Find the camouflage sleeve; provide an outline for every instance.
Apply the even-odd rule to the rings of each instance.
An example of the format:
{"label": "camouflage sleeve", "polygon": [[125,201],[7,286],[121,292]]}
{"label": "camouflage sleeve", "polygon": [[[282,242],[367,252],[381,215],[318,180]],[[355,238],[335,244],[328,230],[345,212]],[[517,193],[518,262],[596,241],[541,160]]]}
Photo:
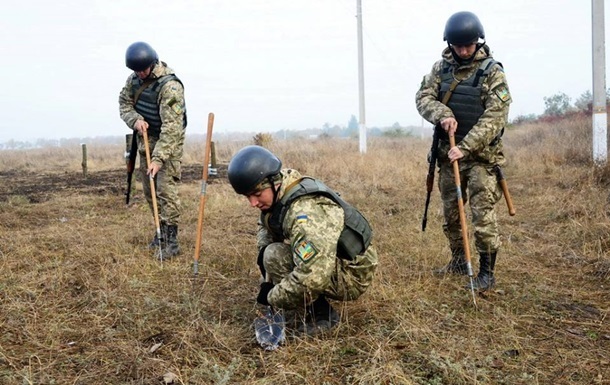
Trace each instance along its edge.
{"label": "camouflage sleeve", "polygon": [[176,159],[181,158],[183,149],[185,130],[183,124],[185,105],[183,86],[177,81],[173,80],[166,83],[161,90],[159,97],[159,110],[162,123],[159,139],[156,143],[151,157],[152,161],[162,165],[165,160],[172,158]]}
{"label": "camouflage sleeve", "polygon": [[436,125],[438,123],[443,119],[450,117],[454,117],[454,115],[450,108],[443,104],[438,99],[440,88],[440,84],[441,80],[439,75],[442,64],[442,60],[435,63],[430,73],[424,76],[419,89],[416,94],[416,107],[420,115],[429,122]]}
{"label": "camouflage sleeve", "polygon": [[482,94],[485,110],[483,114],[475,125],[458,145],[458,146],[465,156],[479,154],[488,146],[507,124],[509,110],[509,106],[512,101],[503,69],[500,65],[495,65],[482,87]]}
{"label": "camouflage sleeve", "polygon": [[284,308],[295,308],[302,304],[305,299],[309,301],[328,288],[331,283],[331,277],[335,271],[337,258],[336,259],[337,242],[343,227],[344,216],[343,209],[328,198],[319,197],[304,197],[293,203],[286,216],[284,226],[289,232],[293,260],[295,267],[292,272],[276,285],[267,298],[272,305]]}
{"label": "camouflage sleeve", "polygon": [[119,95],[119,110],[121,119],[125,122],[127,126],[133,129],[135,122],[139,119],[145,119],[138,113],[137,113],[134,107],[132,88],[132,75],[127,80]]}
{"label": "camouflage sleeve", "polygon": [[258,224],[257,239],[257,246],[258,250],[272,243],[272,238],[266,227],[263,224],[260,217],[257,223]]}

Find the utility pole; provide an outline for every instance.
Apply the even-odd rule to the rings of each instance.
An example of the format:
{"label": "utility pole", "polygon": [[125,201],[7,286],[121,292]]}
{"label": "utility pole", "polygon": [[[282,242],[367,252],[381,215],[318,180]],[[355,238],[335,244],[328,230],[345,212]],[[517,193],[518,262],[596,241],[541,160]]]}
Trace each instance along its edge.
{"label": "utility pole", "polygon": [[593,160],[598,165],[605,165],[607,161],[607,114],[606,99],[605,60],[605,39],[604,16],[604,0],[592,0],[592,31],[593,77],[592,75],[593,85],[592,122]]}
{"label": "utility pole", "polygon": [[367,150],[367,141],[366,137],[367,135],[365,113],[364,84],[363,57],[362,27],[362,11],[361,0],[357,0],[357,18],[358,52],[359,98],[359,149],[361,154],[365,154]]}

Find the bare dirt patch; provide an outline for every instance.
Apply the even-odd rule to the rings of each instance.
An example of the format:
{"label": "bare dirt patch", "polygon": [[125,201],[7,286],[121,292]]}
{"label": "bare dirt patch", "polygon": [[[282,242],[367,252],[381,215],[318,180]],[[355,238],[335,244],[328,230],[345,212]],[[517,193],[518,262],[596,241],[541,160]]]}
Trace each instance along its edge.
{"label": "bare dirt patch", "polygon": [[[14,170],[0,171],[0,179],[6,182],[0,184],[0,202],[7,202],[11,196],[18,196],[24,198],[31,203],[40,203],[49,200],[51,196],[59,194],[87,194],[98,195],[109,194],[114,195],[125,194],[126,188],[126,171],[120,169],[89,172],[85,178],[82,172],[47,173],[43,172],[39,173],[15,171]],[[197,165],[187,165],[182,168],[182,183],[195,183],[201,180],[204,167]],[[217,175],[208,177],[208,183],[214,183],[218,180],[226,177],[226,165],[219,165]]]}

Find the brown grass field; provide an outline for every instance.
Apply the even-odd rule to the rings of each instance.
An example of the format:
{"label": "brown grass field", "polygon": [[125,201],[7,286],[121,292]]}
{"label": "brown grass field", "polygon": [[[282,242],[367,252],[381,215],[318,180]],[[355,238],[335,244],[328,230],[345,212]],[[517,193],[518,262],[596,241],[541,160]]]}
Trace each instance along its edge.
{"label": "brown grass field", "polygon": [[504,200],[497,205],[503,241],[496,268],[496,290],[478,297],[475,309],[464,277],[435,278],[431,271],[447,262],[450,254],[441,229],[440,198],[436,187],[432,195],[427,231],[421,232],[429,138],[369,139],[367,155],[359,155],[357,140],[308,140],[271,143],[270,147],[289,166],[321,179],[362,210],[372,223],[381,264],[373,287],[358,301],[335,305],[342,313],[342,323],[330,334],[316,339],[289,334],[286,344],[274,352],[263,351],[255,341],[252,322],[257,315],[258,270],[255,263],[256,209],[249,208],[245,199],[234,194],[226,179],[226,165],[232,154],[245,143],[216,143],[220,174],[209,178],[198,277],[193,278],[192,263],[196,239],[204,143],[187,143],[181,194],[184,211],[180,234],[183,256],[160,264],[146,247],[156,227],[139,189],[131,206],[124,206],[125,172],[122,147],[89,148],[88,178],[82,176],[80,147],[1,152],[0,156],[0,384],[349,384],[583,384],[610,384],[610,238],[609,201],[610,167],[594,167],[591,161],[591,120],[583,118],[549,124],[533,124],[510,128],[504,137],[508,162],[505,172],[518,215],[509,217]]}

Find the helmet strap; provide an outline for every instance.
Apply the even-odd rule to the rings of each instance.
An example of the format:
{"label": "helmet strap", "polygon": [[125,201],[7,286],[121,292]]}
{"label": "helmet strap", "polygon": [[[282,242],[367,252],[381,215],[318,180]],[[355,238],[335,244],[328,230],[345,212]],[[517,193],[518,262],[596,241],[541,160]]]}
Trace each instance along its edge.
{"label": "helmet strap", "polygon": [[270,188],[272,189],[273,195],[273,200],[271,206],[268,210],[262,211],[266,213],[270,211],[277,201],[279,192],[279,190],[281,186],[281,182],[279,187],[276,187],[276,186],[273,180],[272,176],[267,176],[267,180],[270,184]]}
{"label": "helmet strap", "polygon": [[277,188],[273,179],[271,176],[266,177],[271,185],[271,188],[273,192],[273,204],[275,204],[277,200],[279,192],[279,188]]}

